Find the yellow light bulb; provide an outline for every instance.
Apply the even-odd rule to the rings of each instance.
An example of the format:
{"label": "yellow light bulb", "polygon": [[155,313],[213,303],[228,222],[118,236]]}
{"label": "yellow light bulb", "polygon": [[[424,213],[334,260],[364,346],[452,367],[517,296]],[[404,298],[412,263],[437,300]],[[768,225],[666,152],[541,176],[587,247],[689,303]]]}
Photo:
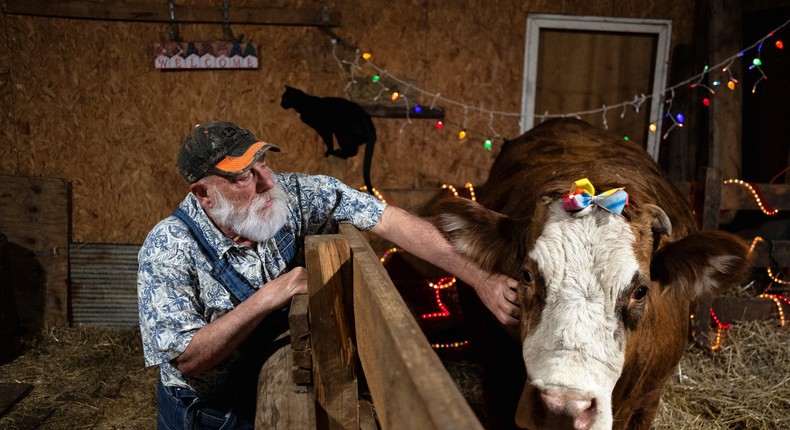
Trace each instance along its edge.
{"label": "yellow light bulb", "polygon": [[396,101],[399,97],[399,93],[397,91],[393,91],[391,95],[391,99],[392,101]]}
{"label": "yellow light bulb", "polygon": [[656,132],[657,130],[657,125],[655,123],[651,123],[649,126],[649,130],[652,132]]}
{"label": "yellow light bulb", "polygon": [[372,56],[373,55],[368,52],[366,52],[362,54],[362,58],[365,60],[369,60]]}
{"label": "yellow light bulb", "polygon": [[467,135],[467,134],[465,130],[461,130],[458,135],[459,140],[464,140]]}

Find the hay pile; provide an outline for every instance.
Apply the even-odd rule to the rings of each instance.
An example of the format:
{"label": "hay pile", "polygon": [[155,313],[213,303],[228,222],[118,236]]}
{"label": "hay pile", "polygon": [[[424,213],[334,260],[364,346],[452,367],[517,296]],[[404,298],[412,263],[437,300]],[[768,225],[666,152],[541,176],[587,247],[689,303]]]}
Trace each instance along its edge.
{"label": "hay pile", "polygon": [[712,352],[697,348],[687,350],[680,364],[678,373],[669,383],[662,399],[658,416],[653,427],[659,429],[711,430],[716,429],[790,429],[790,331],[788,327],[778,328],[776,322],[749,322],[736,325],[725,332],[721,350]]}
{"label": "hay pile", "polygon": [[[8,413],[0,418],[0,428],[11,430],[29,429],[42,422],[39,428],[44,430],[77,429],[155,429],[155,388],[157,369],[143,369],[139,332],[91,328],[69,328],[48,331],[35,339],[22,356],[13,362],[0,366],[0,382],[19,382],[32,384],[36,387]],[[790,429],[790,329],[777,327],[773,322],[742,323],[726,331],[722,349],[715,353],[692,346],[688,349],[679,367],[680,373],[672,378],[663,398],[653,429]],[[457,361],[448,366],[465,395],[476,397],[481,394],[474,386],[478,378],[463,373],[464,366]]]}
{"label": "hay pile", "polygon": [[119,330],[79,327],[55,329],[40,334],[15,361],[0,366],[0,382],[33,384],[33,390],[0,419],[0,429],[16,430],[36,428],[43,430],[88,429],[152,429],[156,427],[155,389],[158,372],[156,368],[144,369],[139,330]]}

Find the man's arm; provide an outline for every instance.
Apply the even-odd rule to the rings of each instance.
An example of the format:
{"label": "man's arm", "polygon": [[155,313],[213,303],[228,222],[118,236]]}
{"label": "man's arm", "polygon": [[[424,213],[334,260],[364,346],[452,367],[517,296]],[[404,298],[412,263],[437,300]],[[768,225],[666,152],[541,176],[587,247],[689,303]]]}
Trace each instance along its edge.
{"label": "man's arm", "polygon": [[482,270],[475,264],[456,252],[437,228],[427,221],[394,206],[387,206],[379,222],[370,231],[383,239],[394,243],[416,256],[445,270],[459,278],[474,288],[477,294],[486,306],[502,324],[515,326],[518,322],[519,310],[516,290],[518,281],[500,274],[492,274]]}
{"label": "man's arm", "polygon": [[198,375],[218,364],[238,348],[241,344],[269,313],[282,307],[289,301],[294,294],[302,294],[307,293],[307,273],[305,268],[297,267],[289,272],[265,284],[253,295],[226,314],[199,329],[183,352],[170,362],[184,374],[190,376]]}

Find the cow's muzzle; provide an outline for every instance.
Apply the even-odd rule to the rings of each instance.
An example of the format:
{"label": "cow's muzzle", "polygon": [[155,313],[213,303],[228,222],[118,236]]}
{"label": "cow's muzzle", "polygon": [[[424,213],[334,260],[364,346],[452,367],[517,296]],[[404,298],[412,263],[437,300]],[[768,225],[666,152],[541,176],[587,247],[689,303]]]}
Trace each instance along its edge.
{"label": "cow's muzzle", "polygon": [[598,413],[598,403],[594,397],[576,392],[557,388],[538,389],[527,382],[520,398],[516,415],[516,424],[521,428],[533,430],[550,429],[581,430],[590,430],[595,428],[595,420]]}

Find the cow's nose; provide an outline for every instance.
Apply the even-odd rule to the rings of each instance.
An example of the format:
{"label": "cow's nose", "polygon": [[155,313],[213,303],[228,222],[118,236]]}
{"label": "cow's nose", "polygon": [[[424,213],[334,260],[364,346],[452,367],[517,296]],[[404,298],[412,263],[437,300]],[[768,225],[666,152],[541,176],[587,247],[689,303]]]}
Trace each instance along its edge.
{"label": "cow's nose", "polygon": [[[540,391],[540,400],[545,409],[547,428],[571,428],[575,430],[586,430],[590,429],[593,423],[595,415],[596,403],[593,398],[576,393],[557,390]],[[552,421],[556,426],[551,425]]]}

